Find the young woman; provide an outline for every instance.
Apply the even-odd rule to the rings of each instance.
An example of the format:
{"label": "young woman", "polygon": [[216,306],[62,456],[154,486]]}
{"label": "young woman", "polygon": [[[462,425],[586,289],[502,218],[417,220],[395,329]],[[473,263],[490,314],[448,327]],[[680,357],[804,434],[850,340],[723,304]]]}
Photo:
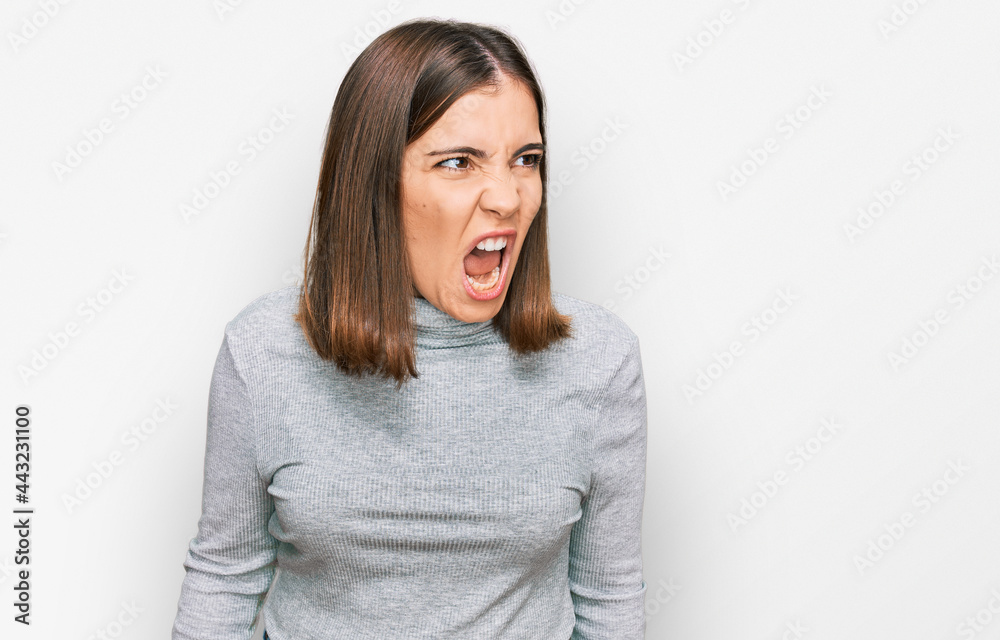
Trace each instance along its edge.
{"label": "young woman", "polygon": [[600,306],[551,291],[547,247],[545,112],[542,91],[524,52],[512,37],[493,27],[452,21],[414,20],[395,27],[371,42],[346,73],[332,110],[306,253],[304,285],[271,292],[250,303],[226,326],[210,389],[202,514],[189,550],[172,640],[249,640],[259,611],[269,640],[400,639],[640,639],[644,628],[640,535],[645,478],[646,402],[638,339],[625,323]]}

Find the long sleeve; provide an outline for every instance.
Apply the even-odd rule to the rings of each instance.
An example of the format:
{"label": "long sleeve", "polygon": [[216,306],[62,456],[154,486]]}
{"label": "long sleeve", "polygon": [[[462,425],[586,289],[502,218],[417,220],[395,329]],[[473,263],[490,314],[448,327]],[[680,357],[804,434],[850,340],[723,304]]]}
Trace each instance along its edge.
{"label": "long sleeve", "polygon": [[634,339],[631,347],[599,397],[592,442],[593,471],[591,488],[582,505],[582,515],[573,528],[570,539],[569,562],[569,582],[576,618],[572,640],[641,640],[644,636],[645,623],[643,606],[646,587],[642,574],[641,547],[641,528],[645,481],[647,417],[645,389],[638,340]]}
{"label": "long sleeve", "polygon": [[268,532],[267,525],[274,506],[265,481],[259,474],[256,459],[256,423],[247,384],[237,368],[227,334],[218,353],[210,386],[202,506],[196,537],[192,539],[184,561],[185,573],[171,640],[249,640],[253,632],[252,625],[273,577],[278,543]]}

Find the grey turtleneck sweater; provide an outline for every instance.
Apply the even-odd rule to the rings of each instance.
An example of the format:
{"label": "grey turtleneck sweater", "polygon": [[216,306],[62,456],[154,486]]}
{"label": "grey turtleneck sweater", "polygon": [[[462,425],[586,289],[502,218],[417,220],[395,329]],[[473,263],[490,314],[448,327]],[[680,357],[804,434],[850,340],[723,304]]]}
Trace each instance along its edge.
{"label": "grey turtleneck sweater", "polygon": [[317,356],[294,321],[299,287],[290,286],[258,297],[227,324],[210,386],[201,518],[189,546],[172,640],[250,640],[258,610],[270,640],[460,639],[465,640],[633,640],[643,638],[644,622],[640,534],[645,479],[646,401],[638,338],[620,318],[602,307],[558,293],[551,298],[558,311],[573,316],[574,337],[554,343],[546,352],[517,357],[494,331],[490,322],[464,323],[416,297],[416,365],[420,376],[396,391],[394,380],[348,377]]}

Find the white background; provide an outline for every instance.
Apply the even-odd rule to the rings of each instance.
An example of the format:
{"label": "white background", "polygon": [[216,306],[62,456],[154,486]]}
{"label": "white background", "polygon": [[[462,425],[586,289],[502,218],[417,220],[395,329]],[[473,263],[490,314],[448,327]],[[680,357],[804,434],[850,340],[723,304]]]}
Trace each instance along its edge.
{"label": "white background", "polygon": [[[32,407],[32,626],[14,624],[11,604],[4,605],[3,632],[10,638],[167,637],[175,614],[188,542],[197,533],[209,382],[225,323],[258,295],[297,282],[318,173],[325,125],[354,41],[415,16],[452,17],[504,26],[523,42],[547,94],[550,178],[565,172],[566,184],[549,186],[553,289],[613,308],[640,336],[648,400],[648,469],[643,537],[649,638],[695,640],[1000,638],[998,415],[1000,200],[1000,8],[996,3],[931,0],[602,2],[402,3],[244,2],[221,14],[212,1],[58,3],[6,1],[0,16],[0,176],[0,296],[3,300],[2,421],[8,437],[6,502],[14,509],[13,420],[18,403]],[[7,526],[1,539],[0,601],[13,602],[15,532]],[[180,212],[233,160],[241,170],[193,217]],[[270,140],[252,160],[239,145],[259,134]],[[292,116],[280,132],[262,135],[276,109]],[[143,609],[128,627],[115,627],[125,602]],[[105,117],[112,126],[91,150],[83,143]],[[60,172],[72,147],[82,154],[76,168]],[[88,477],[98,485],[72,506]],[[126,108],[120,96],[134,91],[143,99]],[[145,423],[144,441],[122,438]]]}

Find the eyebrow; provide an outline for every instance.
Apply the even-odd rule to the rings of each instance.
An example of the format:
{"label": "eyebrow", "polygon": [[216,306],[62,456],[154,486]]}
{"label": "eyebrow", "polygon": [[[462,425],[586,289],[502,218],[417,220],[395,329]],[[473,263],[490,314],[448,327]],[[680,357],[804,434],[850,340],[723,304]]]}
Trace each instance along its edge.
{"label": "eyebrow", "polygon": [[[481,160],[487,158],[487,154],[482,150],[476,148],[464,146],[432,151],[426,154],[428,156],[466,154]],[[530,143],[523,146],[514,152],[513,157],[520,157],[525,151],[532,150],[538,150],[545,153],[544,145],[540,143]]]}

